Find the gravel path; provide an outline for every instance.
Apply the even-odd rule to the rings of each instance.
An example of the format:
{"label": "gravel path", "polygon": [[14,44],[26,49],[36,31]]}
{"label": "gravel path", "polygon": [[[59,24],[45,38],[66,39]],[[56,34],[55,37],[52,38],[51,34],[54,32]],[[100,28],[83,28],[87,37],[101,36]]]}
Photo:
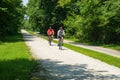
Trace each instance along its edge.
{"label": "gravel path", "polygon": [[120,51],[106,48],[100,47],[98,46],[86,45],[79,43],[68,40],[64,40],[65,43],[67,43],[77,46],[81,47],[92,50],[99,52],[101,52],[112,56],[120,58]]}
{"label": "gravel path", "polygon": [[[57,45],[53,43],[52,42],[52,46],[49,46],[48,42],[45,40],[44,39],[33,36],[27,33],[26,31],[22,30],[23,36],[26,43],[30,48],[31,52],[32,52],[34,57],[37,59],[38,63],[40,62],[44,68],[48,71],[50,76],[48,80],[120,80],[120,68],[115,67],[107,64],[98,60],[92,58],[79,53],[75,52],[64,47],[64,50],[59,50]],[[41,71],[40,71],[36,74],[40,76],[44,74]],[[43,77],[48,77],[47,73],[46,76]]]}

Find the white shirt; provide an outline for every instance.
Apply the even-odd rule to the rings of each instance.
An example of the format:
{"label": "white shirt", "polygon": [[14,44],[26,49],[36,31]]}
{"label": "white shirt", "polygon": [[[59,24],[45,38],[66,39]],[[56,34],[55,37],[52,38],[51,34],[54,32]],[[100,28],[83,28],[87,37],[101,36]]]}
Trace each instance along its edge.
{"label": "white shirt", "polygon": [[65,37],[65,33],[64,30],[58,30],[57,35],[57,36],[61,36],[64,35]]}

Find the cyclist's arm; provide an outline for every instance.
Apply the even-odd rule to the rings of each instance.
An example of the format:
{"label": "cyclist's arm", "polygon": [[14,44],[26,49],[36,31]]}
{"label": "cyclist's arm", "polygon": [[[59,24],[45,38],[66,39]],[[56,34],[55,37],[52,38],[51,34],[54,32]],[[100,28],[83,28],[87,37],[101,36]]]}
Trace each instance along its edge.
{"label": "cyclist's arm", "polygon": [[65,31],[63,29],[63,36],[65,36]]}
{"label": "cyclist's arm", "polygon": [[54,37],[54,30],[52,28],[53,35]]}
{"label": "cyclist's arm", "polygon": [[49,30],[47,30],[47,35],[49,35]]}

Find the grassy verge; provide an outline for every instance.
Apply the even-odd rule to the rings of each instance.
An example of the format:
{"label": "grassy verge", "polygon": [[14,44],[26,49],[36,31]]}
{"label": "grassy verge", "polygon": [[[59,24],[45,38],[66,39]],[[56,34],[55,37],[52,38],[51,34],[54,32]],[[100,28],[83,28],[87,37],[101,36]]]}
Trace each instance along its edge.
{"label": "grassy verge", "polygon": [[92,45],[99,46],[112,49],[117,50],[119,50],[120,52],[120,44],[105,44],[99,43],[87,42],[82,42],[75,38],[66,38],[64,39],[69,40],[75,42],[82,43],[88,45]]}
{"label": "grassy verge", "polygon": [[30,30],[25,30],[28,32],[33,35],[35,35],[35,32],[34,32]]}
{"label": "grassy verge", "polygon": [[120,52],[120,45],[114,44],[107,44],[109,45],[105,44],[107,45],[102,45],[103,47],[112,49],[117,50],[119,50]]}
{"label": "grassy verge", "polygon": [[69,37],[71,38],[66,38],[64,39],[69,40],[75,42],[79,42],[79,40],[74,37]]}
{"label": "grassy verge", "polygon": [[35,67],[36,63],[31,56],[31,55],[28,48],[25,44],[22,39],[21,34],[20,34],[13,36],[9,36],[4,39],[4,40],[0,42],[0,80],[30,80],[30,72],[33,67],[34,65]]}
{"label": "grassy verge", "polygon": [[[94,58],[109,64],[120,68],[120,63],[119,65],[120,61],[120,58],[117,58],[103,53],[94,51],[92,50],[86,49],[81,47],[75,46],[70,44],[64,43],[64,46],[70,49],[83,54]],[[47,40],[47,36],[40,35],[39,37],[44,38],[46,40]],[[58,43],[58,41],[54,40],[53,41],[53,42]]]}

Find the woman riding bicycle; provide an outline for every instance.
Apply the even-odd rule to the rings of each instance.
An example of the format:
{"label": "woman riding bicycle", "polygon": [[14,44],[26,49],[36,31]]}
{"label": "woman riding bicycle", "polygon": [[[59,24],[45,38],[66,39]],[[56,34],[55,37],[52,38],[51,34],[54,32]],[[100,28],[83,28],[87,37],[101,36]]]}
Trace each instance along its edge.
{"label": "woman riding bicycle", "polygon": [[54,31],[50,26],[48,30],[47,29],[48,40],[50,43],[50,38],[53,38],[54,34]]}
{"label": "woman riding bicycle", "polygon": [[58,47],[60,44],[60,39],[62,39],[62,43],[63,43],[63,39],[65,35],[65,33],[62,27],[60,27],[57,33],[57,36],[59,40],[58,43]]}

